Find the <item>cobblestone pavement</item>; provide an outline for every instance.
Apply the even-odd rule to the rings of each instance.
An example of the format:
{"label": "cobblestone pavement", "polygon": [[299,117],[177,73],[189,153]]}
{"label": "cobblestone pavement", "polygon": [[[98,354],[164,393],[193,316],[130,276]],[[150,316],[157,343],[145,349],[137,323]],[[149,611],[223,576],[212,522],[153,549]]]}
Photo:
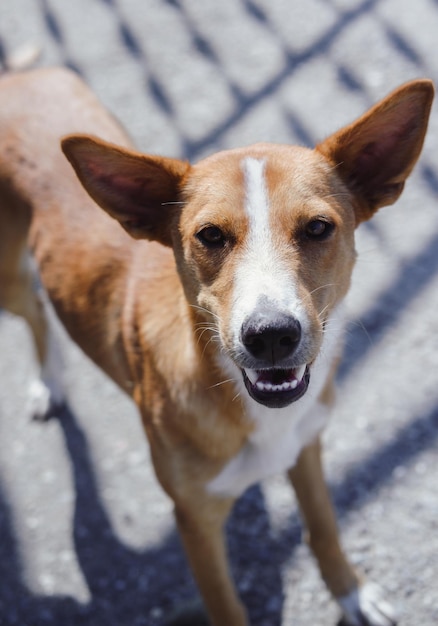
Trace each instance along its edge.
{"label": "cobblestone pavement", "polygon": [[[143,150],[196,159],[216,149],[263,140],[311,144],[352,119],[398,84],[416,76],[438,77],[438,2],[430,0],[166,0],[1,0],[0,5],[0,57],[9,57],[29,44],[42,46],[41,64],[65,64],[76,69],[122,121]],[[59,330],[65,351],[71,412],[45,425],[30,422],[26,407],[26,385],[36,369],[28,334],[21,321],[3,312],[0,323],[0,625],[4,626],[76,625],[95,626],[163,625],[166,612],[195,591],[175,532],[170,503],[161,492],[151,472],[147,447],[134,408]],[[432,626],[438,623],[438,119],[435,109],[422,159],[397,206],[388,208],[358,232],[359,260],[349,304],[351,318],[340,375],[337,410],[325,436],[327,469],[346,547],[359,568],[382,585],[399,610],[402,626]],[[230,548],[239,589],[249,610],[252,626],[335,625],[339,613],[324,588],[302,538],[295,500],[282,477],[250,489],[238,504],[230,524]]]}

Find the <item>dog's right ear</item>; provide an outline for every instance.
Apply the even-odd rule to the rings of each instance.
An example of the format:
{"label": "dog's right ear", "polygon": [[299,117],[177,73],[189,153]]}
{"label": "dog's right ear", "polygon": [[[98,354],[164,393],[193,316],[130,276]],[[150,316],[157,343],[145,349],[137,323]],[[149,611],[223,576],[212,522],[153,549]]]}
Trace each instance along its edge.
{"label": "dog's right ear", "polygon": [[424,79],[412,81],[400,87],[372,108],[356,121],[334,134],[317,146],[317,150],[325,156],[353,193],[357,201],[356,214],[357,224],[369,218],[378,208],[394,203],[400,195],[421,151],[427,127],[434,91],[431,80]]}
{"label": "dog's right ear", "polygon": [[72,135],[63,139],[61,144],[64,153],[72,165],[80,181],[89,194],[109,215],[118,220],[124,229],[134,238],[154,240],[168,246],[172,245],[170,226],[175,211],[179,205],[180,195],[183,184],[191,166],[186,162],[175,159],[146,155],[122,148],[87,135]]}

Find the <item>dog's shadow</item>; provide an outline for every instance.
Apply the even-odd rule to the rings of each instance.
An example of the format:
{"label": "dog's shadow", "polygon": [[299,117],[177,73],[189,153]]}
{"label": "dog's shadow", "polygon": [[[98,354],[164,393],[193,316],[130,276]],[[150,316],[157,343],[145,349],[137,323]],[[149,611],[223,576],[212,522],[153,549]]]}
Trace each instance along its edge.
{"label": "dog's shadow", "polygon": [[[197,611],[189,618],[175,617],[175,607],[190,605],[190,600],[196,597],[196,588],[189,572],[176,530],[167,535],[155,548],[137,552],[123,544],[115,534],[100,496],[87,440],[74,415],[67,407],[58,414],[71,464],[75,493],[73,536],[77,560],[90,592],[91,600],[85,605],[70,597],[34,596],[26,587],[23,581],[10,510],[0,491],[0,624],[29,624],[36,626],[40,624],[98,626],[147,626],[168,624],[197,626],[205,623]],[[255,625],[269,622],[270,626],[279,626],[281,622],[282,590],[280,563],[274,556],[282,554],[276,542],[270,538],[269,523],[261,490],[254,487],[239,501],[231,517],[228,527],[230,554],[237,580],[249,581],[253,584],[244,584],[240,592],[249,611],[251,623]]]}
{"label": "dog's shadow", "polygon": [[[168,623],[174,609],[196,597],[196,589],[188,569],[176,531],[172,531],[153,549],[136,551],[123,544],[115,534],[101,499],[86,438],[71,410],[64,409],[59,419],[72,467],[76,499],[74,512],[73,529],[76,557],[91,594],[91,601],[85,605],[70,597],[34,596],[24,584],[10,509],[0,487],[0,624],[12,625],[99,626],[162,626]],[[280,626],[284,599],[280,572],[286,561],[290,560],[301,541],[301,525],[296,513],[292,513],[291,518],[279,534],[273,535],[261,490],[254,486],[238,502],[228,524],[229,551],[240,594],[249,612],[250,623],[256,626]],[[395,439],[376,451],[364,462],[353,468],[341,482],[331,487],[340,523],[350,510],[360,508],[387,481],[395,467],[410,460],[435,443],[438,436],[438,409],[434,408],[400,430]],[[171,623],[177,626],[199,626],[206,623],[193,615],[188,620],[176,619]]]}

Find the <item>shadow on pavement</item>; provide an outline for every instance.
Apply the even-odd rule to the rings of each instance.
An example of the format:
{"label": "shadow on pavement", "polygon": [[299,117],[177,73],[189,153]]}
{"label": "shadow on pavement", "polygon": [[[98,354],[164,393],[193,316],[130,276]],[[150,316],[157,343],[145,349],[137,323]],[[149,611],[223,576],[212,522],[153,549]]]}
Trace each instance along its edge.
{"label": "shadow on pavement", "polygon": [[[60,419],[73,470],[76,498],[73,531],[77,558],[91,594],[92,601],[85,606],[68,597],[33,596],[22,582],[22,572],[9,507],[0,493],[0,625],[5,626],[38,626],[44,624],[98,626],[134,626],[162,624],[164,614],[196,593],[176,533],[172,532],[158,547],[141,552],[130,549],[121,543],[114,533],[100,498],[86,439],[72,414],[66,408]],[[268,623],[272,626],[280,626],[283,600],[281,574],[282,565],[293,557],[294,551],[301,541],[301,526],[297,513],[292,516],[287,527],[274,538],[270,532],[269,520],[261,490],[253,486],[238,502],[228,525],[229,549],[242,597],[249,610],[253,625]],[[396,439],[377,451],[365,462],[352,469],[344,480],[331,487],[340,522],[352,509],[357,510],[391,478],[393,470],[399,465],[409,463],[416,455],[434,444],[438,435],[438,409],[422,416],[401,430]]]}
{"label": "shadow on pavement", "polygon": [[[73,531],[76,556],[92,598],[89,604],[83,605],[69,597],[50,597],[33,595],[24,585],[10,509],[0,489],[0,625],[5,626],[37,626],[45,624],[68,626],[134,626],[162,624],[165,614],[170,613],[175,606],[197,594],[175,531],[167,536],[161,545],[143,552],[127,548],[115,535],[97,489],[95,474],[86,439],[73,414],[66,408],[59,419],[72,467],[75,491],[75,503]],[[270,558],[274,547],[268,537],[269,524],[261,492],[255,487],[238,504],[230,522],[231,551],[238,579],[245,577],[244,571],[251,567],[258,573],[254,584],[258,591],[252,598],[250,589],[243,590],[244,599],[250,604],[251,614],[269,611],[273,606],[272,597],[281,593],[281,581],[277,564]],[[276,626],[278,622],[273,614],[271,625]],[[260,546],[254,546],[255,533]],[[248,519],[253,526],[248,533]],[[262,543],[258,537],[267,535]],[[255,614],[253,624],[259,623]]]}

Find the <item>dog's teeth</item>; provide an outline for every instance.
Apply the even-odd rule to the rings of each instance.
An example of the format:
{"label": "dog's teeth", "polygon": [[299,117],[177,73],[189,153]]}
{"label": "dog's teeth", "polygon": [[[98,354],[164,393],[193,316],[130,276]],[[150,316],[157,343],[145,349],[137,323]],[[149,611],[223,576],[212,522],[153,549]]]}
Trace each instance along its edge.
{"label": "dog's teeth", "polygon": [[272,391],[276,392],[277,391],[287,391],[295,389],[299,385],[297,380],[292,381],[286,381],[280,384],[274,384],[267,382],[262,382],[260,381],[256,383],[256,387],[261,391],[271,392]]}
{"label": "dog's teeth", "polygon": [[256,384],[259,375],[256,370],[246,369],[245,371],[246,375],[250,381],[253,385]]}
{"label": "dog's teeth", "polygon": [[245,369],[245,373],[250,383],[260,391],[265,392],[269,392],[290,391],[296,389],[303,379],[306,369],[306,364],[293,370],[293,376],[290,380],[286,380],[281,383],[275,383],[265,380],[264,381],[260,371],[249,369]]}
{"label": "dog's teeth", "polygon": [[301,382],[302,378],[303,379],[306,369],[306,364],[303,365],[295,370],[295,377],[298,382]]}

